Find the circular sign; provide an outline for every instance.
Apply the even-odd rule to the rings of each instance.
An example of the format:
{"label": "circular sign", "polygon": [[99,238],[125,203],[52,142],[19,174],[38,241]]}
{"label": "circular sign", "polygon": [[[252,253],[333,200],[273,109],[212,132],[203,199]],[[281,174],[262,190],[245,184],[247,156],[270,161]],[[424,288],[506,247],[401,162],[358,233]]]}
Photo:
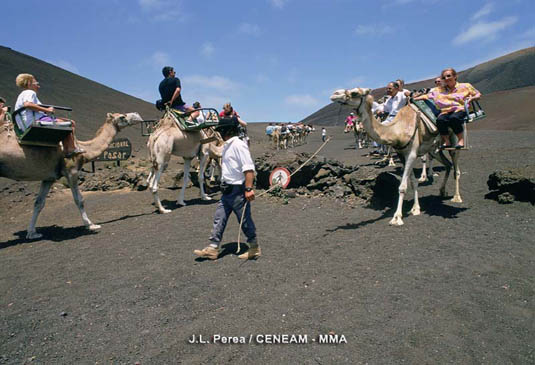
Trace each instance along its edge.
{"label": "circular sign", "polygon": [[277,184],[281,185],[282,188],[286,188],[290,182],[290,173],[287,169],[282,167],[278,167],[273,170],[270,175],[269,180],[270,186]]}

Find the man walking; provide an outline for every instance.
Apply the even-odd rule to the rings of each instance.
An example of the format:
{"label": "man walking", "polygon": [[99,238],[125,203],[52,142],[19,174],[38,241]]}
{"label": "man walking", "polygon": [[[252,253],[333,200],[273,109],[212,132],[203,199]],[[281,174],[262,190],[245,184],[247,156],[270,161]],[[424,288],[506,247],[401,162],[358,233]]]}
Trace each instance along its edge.
{"label": "man walking", "polygon": [[214,219],[212,232],[210,238],[210,244],[202,250],[194,250],[194,254],[202,258],[214,260],[218,259],[220,243],[229,217],[233,211],[240,222],[244,208],[245,212],[242,227],[249,246],[248,251],[239,256],[240,259],[256,259],[262,254],[257,242],[256,229],[251,214],[251,203],[255,197],[253,186],[255,168],[246,142],[238,138],[238,127],[239,123],[236,117],[220,119],[219,124],[216,128],[225,142],[222,155],[222,196],[217,206]]}

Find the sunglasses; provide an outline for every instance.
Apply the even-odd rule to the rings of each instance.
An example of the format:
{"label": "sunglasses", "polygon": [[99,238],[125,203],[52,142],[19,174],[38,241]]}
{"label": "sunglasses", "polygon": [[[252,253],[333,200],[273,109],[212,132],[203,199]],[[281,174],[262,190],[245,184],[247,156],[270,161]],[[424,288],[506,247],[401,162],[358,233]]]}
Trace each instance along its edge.
{"label": "sunglasses", "polygon": [[441,77],[444,81],[445,80],[453,77],[453,75],[449,74],[451,75],[445,75]]}
{"label": "sunglasses", "polygon": [[440,81],[434,81],[435,84],[440,84]]}

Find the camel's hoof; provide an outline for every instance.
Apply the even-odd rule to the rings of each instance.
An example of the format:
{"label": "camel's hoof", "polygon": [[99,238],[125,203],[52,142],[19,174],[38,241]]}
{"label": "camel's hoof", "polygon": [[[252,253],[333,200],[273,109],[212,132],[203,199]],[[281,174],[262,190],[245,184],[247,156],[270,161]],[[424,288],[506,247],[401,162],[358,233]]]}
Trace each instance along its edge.
{"label": "camel's hoof", "polygon": [[432,174],[432,176],[437,177],[439,176],[439,174],[435,172],[435,173]]}
{"label": "camel's hoof", "polygon": [[182,206],[186,206],[187,204],[183,201],[177,201],[177,203],[176,201],[177,205]]}
{"label": "camel's hoof", "polygon": [[92,224],[86,227],[90,230],[97,230],[101,228],[101,226],[96,224]]}
{"label": "camel's hoof", "polygon": [[428,181],[428,178],[426,177],[420,177],[417,181],[420,183],[424,183]]}
{"label": "camel's hoof", "polygon": [[390,160],[389,165],[389,166],[393,167],[396,166],[393,160]]}
{"label": "camel's hoof", "polygon": [[397,226],[402,226],[404,224],[401,217],[397,217],[395,216],[389,223],[390,225]]}
{"label": "camel's hoof", "polygon": [[447,196],[447,192],[444,190],[440,190],[440,195],[441,197],[445,197]]}
{"label": "camel's hoof", "polygon": [[451,202],[456,203],[461,203],[463,202],[460,196],[454,196],[451,200]]}
{"label": "camel's hoof", "polygon": [[211,201],[212,199],[212,198],[208,196],[205,196],[200,198],[204,201]]}
{"label": "camel's hoof", "polygon": [[40,239],[44,236],[43,235],[34,231],[35,232],[28,232],[26,238],[27,239],[33,240]]}
{"label": "camel's hoof", "polygon": [[159,212],[163,214],[166,214],[171,212],[171,210],[167,209],[160,209]]}
{"label": "camel's hoof", "polygon": [[419,207],[417,208],[412,208],[410,212],[410,214],[415,215],[413,216],[417,216],[421,214],[420,208]]}

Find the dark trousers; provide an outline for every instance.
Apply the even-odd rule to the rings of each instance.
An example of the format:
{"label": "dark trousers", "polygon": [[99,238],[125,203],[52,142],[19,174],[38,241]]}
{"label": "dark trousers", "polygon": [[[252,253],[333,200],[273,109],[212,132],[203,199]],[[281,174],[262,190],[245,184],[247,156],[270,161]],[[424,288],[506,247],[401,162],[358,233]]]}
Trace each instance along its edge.
{"label": "dark trousers", "polygon": [[437,127],[439,131],[440,135],[449,135],[448,128],[449,126],[455,134],[463,133],[463,126],[464,120],[466,116],[466,111],[460,111],[452,113],[444,114],[438,116],[437,121]]}
{"label": "dark trousers", "polygon": [[244,207],[245,205],[245,212],[242,227],[243,232],[247,238],[247,241],[251,247],[257,246],[256,229],[251,216],[251,204],[246,204],[244,185],[229,185],[228,190],[223,193],[221,199],[218,203],[214,217],[213,229],[209,240],[218,247],[220,243],[229,218],[233,211],[240,223]]}

